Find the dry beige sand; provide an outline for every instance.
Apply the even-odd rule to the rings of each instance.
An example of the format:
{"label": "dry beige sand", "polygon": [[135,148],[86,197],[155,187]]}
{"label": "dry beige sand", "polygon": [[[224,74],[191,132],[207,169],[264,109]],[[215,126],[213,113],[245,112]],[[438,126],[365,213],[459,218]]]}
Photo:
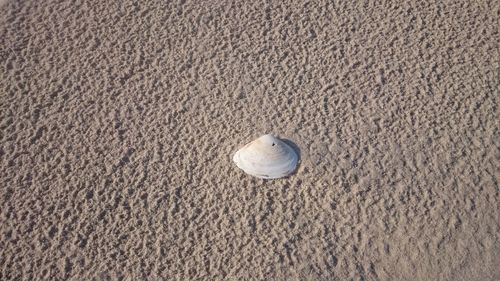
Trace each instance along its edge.
{"label": "dry beige sand", "polygon": [[[500,280],[500,226],[499,207],[500,147],[499,128],[500,70],[499,31],[500,5],[498,1],[244,1],[43,1],[9,1],[0,6],[0,280]],[[301,163],[296,173],[289,178],[267,181],[247,176],[232,163],[231,156],[240,146],[269,131],[300,146]]]}

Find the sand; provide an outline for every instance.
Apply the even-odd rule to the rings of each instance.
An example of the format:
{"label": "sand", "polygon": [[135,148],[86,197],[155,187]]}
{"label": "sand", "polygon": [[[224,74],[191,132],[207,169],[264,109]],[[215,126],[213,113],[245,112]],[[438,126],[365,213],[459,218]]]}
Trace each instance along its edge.
{"label": "sand", "polygon": [[[214,1],[11,1],[0,6],[0,280],[500,280],[499,158],[499,111],[500,83],[499,18],[500,4],[496,1],[275,1],[237,3]],[[247,176],[230,161],[236,149],[266,132],[294,142],[300,149],[300,166],[290,178],[268,181]]]}

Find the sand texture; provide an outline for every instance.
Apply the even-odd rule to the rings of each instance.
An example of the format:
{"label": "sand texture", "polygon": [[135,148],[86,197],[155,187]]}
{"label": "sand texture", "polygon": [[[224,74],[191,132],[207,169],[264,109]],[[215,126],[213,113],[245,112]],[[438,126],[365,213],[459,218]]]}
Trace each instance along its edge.
{"label": "sand texture", "polygon": [[[236,1],[29,1],[1,0],[0,19],[0,280],[449,280],[500,280],[500,216],[499,205],[500,151],[499,114],[500,84],[499,1]],[[268,181],[247,176],[232,163],[232,154],[246,143],[265,133],[273,133],[299,146],[300,162],[296,174],[284,179]]]}

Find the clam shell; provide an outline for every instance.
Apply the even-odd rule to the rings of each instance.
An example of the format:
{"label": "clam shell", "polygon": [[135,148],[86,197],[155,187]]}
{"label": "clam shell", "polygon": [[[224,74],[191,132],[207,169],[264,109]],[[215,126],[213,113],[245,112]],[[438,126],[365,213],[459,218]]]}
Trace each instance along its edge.
{"label": "clam shell", "polygon": [[296,168],[298,161],[298,155],[288,144],[270,134],[266,134],[247,144],[236,152],[233,157],[233,160],[239,168],[243,170],[246,173],[259,178],[270,179],[274,179],[284,177],[292,173]]}

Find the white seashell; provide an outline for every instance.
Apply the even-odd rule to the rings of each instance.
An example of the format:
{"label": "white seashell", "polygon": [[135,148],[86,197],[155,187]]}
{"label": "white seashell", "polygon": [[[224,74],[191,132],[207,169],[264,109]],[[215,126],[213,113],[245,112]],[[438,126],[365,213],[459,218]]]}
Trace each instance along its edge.
{"label": "white seashell", "polygon": [[255,140],[247,144],[236,152],[233,157],[235,164],[246,173],[260,178],[269,179],[274,179],[284,177],[292,173],[296,168],[298,161],[298,155],[289,145],[270,134],[266,134]]}

